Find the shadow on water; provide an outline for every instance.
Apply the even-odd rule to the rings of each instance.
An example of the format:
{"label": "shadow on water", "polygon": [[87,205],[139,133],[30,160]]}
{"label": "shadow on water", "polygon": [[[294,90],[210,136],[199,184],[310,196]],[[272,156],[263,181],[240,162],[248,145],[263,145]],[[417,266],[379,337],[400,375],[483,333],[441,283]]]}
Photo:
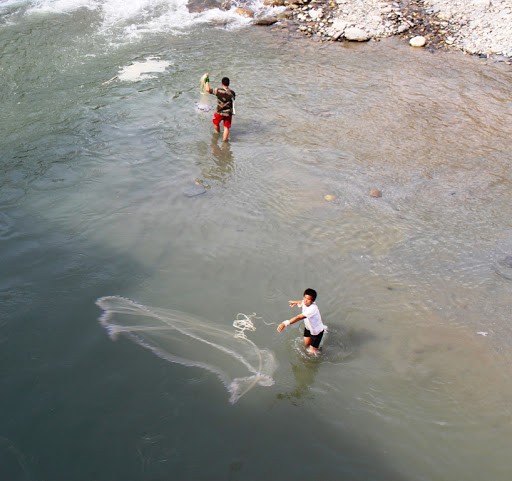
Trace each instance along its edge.
{"label": "shadow on water", "polygon": [[[323,479],[338,479],[338,474],[349,473],[353,480],[368,479],[368,472],[379,473],[379,479],[401,479],[370,449],[356,445],[350,432],[343,434],[330,428],[330,422],[314,411],[314,396],[309,391],[323,360],[297,361],[292,369],[298,386],[284,397],[293,402],[311,398],[312,403],[299,405],[299,417],[290,417],[283,403],[269,411],[267,402],[255,405],[251,395],[233,407],[227,402],[222,386],[214,380],[205,384],[196,380],[209,380],[210,373],[191,368],[176,367],[125,341],[112,342],[97,321],[99,312],[94,302],[101,295],[134,291],[149,274],[131,258],[103,246],[79,242],[56,242],[70,236],[58,226],[46,226],[48,234],[38,239],[40,248],[26,254],[21,262],[8,248],[3,250],[4,279],[1,296],[12,300],[1,308],[7,321],[4,327],[9,348],[2,351],[3,374],[0,384],[3,394],[0,409],[10,416],[1,424],[0,472],[8,480],[130,480],[207,479],[258,480],[277,476],[301,480],[320,472]],[[322,465],[297,466],[295,461],[312,451]],[[299,448],[284,453],[281,447],[291,436],[305,439]],[[308,420],[317,417],[314,423],[317,442],[313,448],[307,446]],[[370,338],[366,334],[354,333],[349,336],[352,347]],[[26,215],[22,229],[28,230],[40,222]],[[323,452],[324,439],[332,446],[332,452]],[[332,331],[330,342],[339,343],[337,331]],[[215,387],[212,393],[203,390],[210,385]],[[201,463],[197,463],[197,452],[201,454]],[[28,306],[26,293],[30,293]]]}
{"label": "shadow on water", "polygon": [[276,398],[279,400],[288,400],[292,405],[296,406],[303,405],[305,399],[313,399],[314,395],[311,391],[311,387],[314,382],[321,363],[321,359],[309,359],[300,364],[300,362],[292,364],[292,370],[295,380],[296,385],[294,389],[288,392],[277,394]]}
{"label": "shadow on water", "polygon": [[[259,476],[247,471],[247,454],[241,454],[231,465],[228,479],[232,480],[272,478],[276,476],[288,479],[367,480],[372,479],[400,481],[407,479],[390,466],[377,448],[357,432],[347,433],[342,437],[334,426],[351,422],[345,418],[351,414],[341,406],[335,419],[329,419],[319,411],[320,397],[329,396],[328,392],[319,392],[315,385],[316,378],[326,364],[348,362],[364,344],[374,341],[377,337],[365,330],[336,328],[330,330],[321,347],[322,354],[317,357],[309,356],[304,350],[302,337],[293,338],[289,352],[291,369],[295,385],[289,390],[277,394],[272,409],[277,415],[269,428],[272,438],[272,446],[277,446],[277,452],[263,455],[267,461],[276,462],[274,472],[261,468]],[[265,418],[258,417],[263,413],[252,413],[256,417],[249,432],[261,423],[265,423]],[[252,452],[267,448],[250,441]]]}
{"label": "shadow on water", "polygon": [[347,362],[357,355],[364,345],[377,340],[378,336],[366,329],[362,328],[357,328],[351,327],[347,328],[343,326],[337,326],[335,327],[329,327],[322,345],[322,358],[324,362],[337,363]]}
{"label": "shadow on water", "polygon": [[14,481],[29,481],[33,479],[24,456],[10,440],[0,436],[0,473],[8,479]]}
{"label": "shadow on water", "polygon": [[[11,242],[4,243],[1,258],[3,274],[0,289],[0,316],[3,320],[0,388],[3,394],[0,403],[0,412],[9,413],[0,426],[0,477],[9,481],[49,479],[86,479],[87,466],[91,459],[102,459],[101,450],[96,450],[90,440],[100,436],[102,422],[98,410],[99,404],[98,393],[105,395],[108,390],[109,379],[116,364],[115,352],[97,321],[99,312],[94,302],[97,297],[113,289],[124,291],[132,284],[140,283],[145,276],[144,268],[130,259],[120,259],[119,253],[98,246],[69,241],[73,233],[63,232],[59,226],[44,226],[47,234],[33,233],[41,228],[42,220],[18,213],[16,217],[24,219],[16,225],[17,232]],[[80,453],[86,451],[89,461],[79,462]],[[118,442],[107,435],[108,442]],[[141,274],[132,276],[134,270]]]}
{"label": "shadow on water", "polygon": [[348,362],[356,356],[361,347],[369,342],[375,341],[378,337],[366,329],[345,328],[341,325],[334,328],[329,327],[323,338],[319,356],[315,357],[307,353],[302,345],[303,341],[301,337],[293,339],[293,353],[297,359],[292,362],[292,370],[295,380],[295,387],[290,391],[277,394],[276,398],[279,400],[289,400],[291,404],[296,406],[304,404],[304,400],[314,398],[315,394],[311,392],[311,387],[314,383],[318,371],[322,364],[328,363],[333,364],[339,364]]}

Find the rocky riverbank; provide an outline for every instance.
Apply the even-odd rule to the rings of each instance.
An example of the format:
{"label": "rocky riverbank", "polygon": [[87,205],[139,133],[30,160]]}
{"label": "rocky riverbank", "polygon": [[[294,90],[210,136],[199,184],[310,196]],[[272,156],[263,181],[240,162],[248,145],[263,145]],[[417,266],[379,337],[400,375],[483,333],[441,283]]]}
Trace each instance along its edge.
{"label": "rocky riverbank", "polygon": [[[399,36],[411,40],[411,45],[435,49],[459,49],[466,53],[508,62],[512,62],[512,0],[402,0],[398,1],[380,0],[263,0],[268,7],[279,7],[280,13],[275,15],[268,11],[263,15],[256,14],[254,23],[264,25],[273,24],[275,28],[308,36],[320,41],[368,41],[393,36]],[[239,8],[241,15],[252,15],[244,8]]]}

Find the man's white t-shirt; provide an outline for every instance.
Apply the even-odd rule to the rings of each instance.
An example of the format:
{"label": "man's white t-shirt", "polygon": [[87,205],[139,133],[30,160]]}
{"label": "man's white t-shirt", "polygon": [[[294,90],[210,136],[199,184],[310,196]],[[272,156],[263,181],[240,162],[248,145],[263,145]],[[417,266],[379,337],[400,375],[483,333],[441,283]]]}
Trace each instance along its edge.
{"label": "man's white t-shirt", "polygon": [[310,331],[312,335],[316,335],[320,334],[324,329],[325,331],[325,326],[322,322],[321,316],[318,307],[314,301],[310,306],[306,307],[303,302],[303,301],[298,305],[302,307],[302,314],[307,317],[304,320],[305,327]]}

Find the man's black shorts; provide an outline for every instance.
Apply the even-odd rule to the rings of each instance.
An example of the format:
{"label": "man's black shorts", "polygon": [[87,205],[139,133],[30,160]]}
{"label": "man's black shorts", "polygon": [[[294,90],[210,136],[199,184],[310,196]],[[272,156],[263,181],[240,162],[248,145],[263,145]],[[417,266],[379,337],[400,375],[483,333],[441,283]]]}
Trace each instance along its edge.
{"label": "man's black shorts", "polygon": [[309,344],[313,347],[318,349],[320,345],[322,338],[324,334],[324,331],[323,331],[316,335],[312,335],[310,331],[309,330],[305,328],[304,331],[304,337],[312,338],[311,339],[311,343]]}

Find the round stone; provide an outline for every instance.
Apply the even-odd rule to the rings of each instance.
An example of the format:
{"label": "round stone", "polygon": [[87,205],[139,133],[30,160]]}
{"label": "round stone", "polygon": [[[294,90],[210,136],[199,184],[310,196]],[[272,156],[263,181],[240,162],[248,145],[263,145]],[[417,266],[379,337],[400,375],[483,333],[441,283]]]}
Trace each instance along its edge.
{"label": "round stone", "polygon": [[426,41],[425,37],[421,36],[416,36],[412,38],[411,38],[409,42],[412,47],[424,47],[426,43]]}

